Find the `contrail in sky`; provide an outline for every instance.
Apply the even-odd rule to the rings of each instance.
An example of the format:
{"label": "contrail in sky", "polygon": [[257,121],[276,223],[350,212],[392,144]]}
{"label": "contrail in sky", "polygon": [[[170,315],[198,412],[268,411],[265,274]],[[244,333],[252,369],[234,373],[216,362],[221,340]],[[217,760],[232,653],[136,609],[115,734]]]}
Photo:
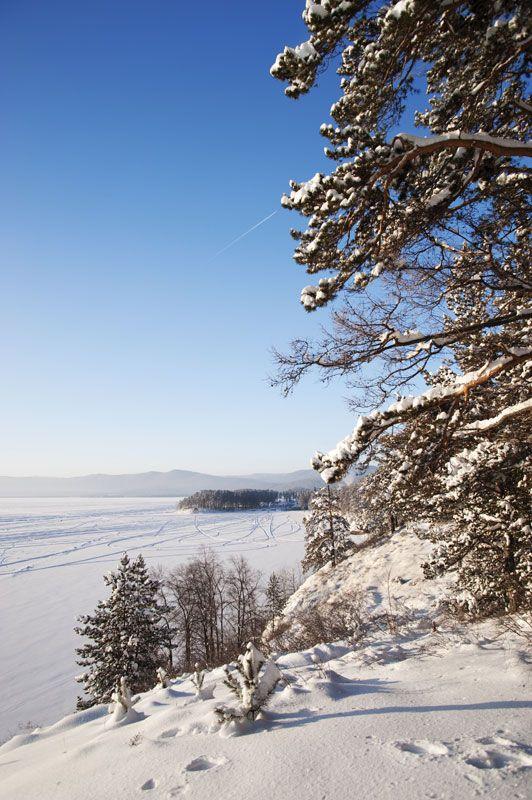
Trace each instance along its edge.
{"label": "contrail in sky", "polygon": [[238,242],[254,230],[260,226],[271,218],[277,213],[279,209],[277,209],[262,219],[247,230],[241,234],[231,241],[221,249],[212,256],[211,261],[217,257]]}

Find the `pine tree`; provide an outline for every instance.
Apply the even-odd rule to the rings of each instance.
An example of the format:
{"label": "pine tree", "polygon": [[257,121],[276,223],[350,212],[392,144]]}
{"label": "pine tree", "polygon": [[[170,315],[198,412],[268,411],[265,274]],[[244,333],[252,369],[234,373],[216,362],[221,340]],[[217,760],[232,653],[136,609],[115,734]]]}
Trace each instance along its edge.
{"label": "pine tree", "polygon": [[270,576],[265,590],[266,602],[266,613],[268,622],[274,630],[277,620],[281,615],[284,607],[288,598],[288,593],[286,590],[286,581],[283,581],[281,576],[273,571]]}
{"label": "pine tree", "polygon": [[[309,40],[281,52],[271,70],[274,77],[287,82],[286,95],[295,98],[309,91],[334,55],[340,53],[340,96],[331,109],[332,122],[321,127],[334,168],[303,183],[293,181],[281,204],[307,218],[306,229],[291,231],[297,243],[294,256],[315,282],[302,290],[301,302],[309,313],[335,302],[332,325],[317,342],[296,338],[289,353],[278,353],[278,382],[287,393],[312,367],[320,370],[325,380],[341,374],[359,394],[350,401],[361,413],[354,430],[327,453],[316,453],[312,463],[327,483],[339,482],[352,467],[374,460],[382,464],[380,477],[372,486],[403,519],[445,521],[449,527],[434,526],[430,533],[437,546],[428,574],[458,570],[457,594],[465,591],[471,606],[489,613],[528,605],[532,594],[529,438],[532,402],[530,202],[531,176],[524,159],[532,156],[530,95],[527,83],[530,13],[527,4],[513,0],[463,0],[456,2],[341,0],[307,1],[303,16]],[[418,88],[421,107],[411,119],[403,119]]]}
{"label": "pine tree", "polygon": [[166,634],[160,626],[161,612],[157,600],[158,583],[149,576],[142,554],[132,561],[125,553],[116,570],[104,576],[105,584],[111,589],[107,600],[99,602],[94,613],[79,617],[80,626],[74,629],[88,641],[75,651],[79,657],[77,663],[88,669],[76,679],[82,684],[89,699],[78,699],[78,708],[85,708],[96,703],[109,702],[120,681],[124,680],[133,693],[147,690],[153,686],[153,677],[160,663],[166,640]]}
{"label": "pine tree", "polygon": [[231,690],[240,702],[239,708],[235,709],[225,706],[216,707],[215,713],[220,722],[227,722],[245,719],[253,721],[265,705],[281,677],[281,673],[274,662],[265,658],[263,654],[255,647],[253,643],[249,642],[246,647],[246,652],[239,656],[234,668],[230,665],[225,667],[225,678],[224,682]]}
{"label": "pine tree", "polygon": [[[401,430],[380,440],[381,484],[386,486],[388,497],[400,513],[410,519],[424,519],[432,523],[419,534],[436,545],[423,570],[428,578],[454,571],[457,577],[452,607],[480,616],[514,611],[532,606],[532,527],[530,498],[532,490],[532,461],[528,439],[528,421],[521,415],[505,417],[497,413],[501,396],[507,407],[521,404],[526,398],[531,374],[527,365],[521,365],[501,380],[486,382],[465,403],[452,397],[405,423]],[[498,333],[479,333],[473,346],[454,345],[456,365],[465,372],[493,358],[493,350],[498,344]],[[432,387],[443,390],[455,383],[456,375],[448,366],[443,366],[427,379]],[[457,315],[467,314],[474,319],[474,306],[470,299],[467,305],[456,307]],[[445,424],[445,436],[440,435],[442,420]]]}
{"label": "pine tree", "polygon": [[354,550],[350,535],[349,523],[340,512],[337,497],[328,486],[315,493],[310,502],[311,515],[303,519],[306,531],[305,546],[305,555],[302,564],[304,570],[318,569],[330,562],[334,566],[347,557]]}

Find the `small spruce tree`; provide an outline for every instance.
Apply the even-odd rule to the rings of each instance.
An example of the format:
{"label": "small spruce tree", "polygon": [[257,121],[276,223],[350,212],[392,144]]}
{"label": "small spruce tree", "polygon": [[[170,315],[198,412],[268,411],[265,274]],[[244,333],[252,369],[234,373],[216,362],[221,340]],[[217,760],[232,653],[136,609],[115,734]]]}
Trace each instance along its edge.
{"label": "small spruce tree", "polygon": [[228,665],[224,669],[226,675],[224,682],[240,702],[240,706],[236,709],[221,705],[214,710],[219,723],[245,720],[254,721],[261,710],[265,705],[282,676],[277,666],[272,660],[268,660],[250,641],[246,647],[246,652],[239,656],[235,666]]}
{"label": "small spruce tree", "polygon": [[166,634],[160,626],[161,612],[157,600],[158,583],[149,576],[142,554],[132,561],[125,553],[116,570],[103,577],[111,595],[104,601],[99,602],[93,614],[79,617],[80,626],[76,627],[75,631],[89,640],[75,651],[79,657],[77,663],[87,669],[76,679],[83,684],[88,698],[78,698],[78,709],[86,708],[97,703],[109,702],[122,678],[133,693],[147,690],[153,686],[153,676],[160,664]]}
{"label": "small spruce tree", "polygon": [[310,516],[303,518],[306,531],[305,548],[305,554],[302,564],[304,570],[318,569],[330,562],[334,566],[349,555],[352,551],[353,546],[350,537],[349,523],[341,513],[336,495],[327,486],[314,494],[309,505],[311,512]]}
{"label": "small spruce tree", "polygon": [[288,598],[288,594],[286,590],[286,582],[282,580],[281,576],[273,571],[270,576],[265,590],[266,602],[265,608],[269,624],[274,628],[278,619],[281,615]]}

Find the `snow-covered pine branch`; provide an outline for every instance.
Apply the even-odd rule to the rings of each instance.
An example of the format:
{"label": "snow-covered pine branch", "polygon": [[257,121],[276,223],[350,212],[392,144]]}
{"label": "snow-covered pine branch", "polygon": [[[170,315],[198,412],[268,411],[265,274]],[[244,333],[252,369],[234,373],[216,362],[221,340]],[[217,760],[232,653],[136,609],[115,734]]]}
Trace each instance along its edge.
{"label": "snow-covered pine branch", "polygon": [[267,702],[269,697],[273,692],[281,677],[280,671],[274,662],[268,659],[257,649],[253,643],[248,642],[245,653],[239,656],[235,666],[229,665],[225,668],[225,683],[239,701],[239,706],[235,708],[221,706],[215,709],[216,717],[220,723],[246,720],[253,721]]}
{"label": "snow-covered pine branch", "polygon": [[[303,15],[312,37],[303,47],[285,49],[272,69],[273,77],[290,82],[288,94],[295,96],[310,89],[318,71],[340,47],[343,56],[340,67],[342,98],[330,109],[337,125],[322,125],[322,133],[334,146],[326,153],[340,164],[329,176],[319,173],[305,183],[292,183],[292,190],[282,203],[310,218],[306,232],[292,232],[300,242],[294,256],[311,274],[333,270],[333,274],[302,290],[301,300],[307,311],[325,305],[341,292],[358,292],[392,272],[403,269],[398,263],[410,247],[423,245],[440,217],[452,218],[454,200],[474,206],[489,202],[494,183],[505,196],[502,186],[511,160],[531,155],[524,63],[530,38],[527,34],[528,17],[523,5],[495,0],[478,5],[466,2],[441,4],[417,0],[397,3],[341,2],[308,3]],[[393,126],[413,88],[413,68],[426,71],[429,110],[417,113],[417,122],[433,132],[427,137],[393,131]],[[512,193],[521,182],[523,191],[530,182],[527,169],[511,169]]]}
{"label": "snow-covered pine branch", "polygon": [[[312,463],[327,483],[337,482],[371,445],[387,430],[434,409],[450,405],[451,401],[461,397],[465,397],[477,387],[493,379],[500,373],[527,361],[532,361],[532,347],[512,350],[509,355],[500,357],[476,370],[457,377],[451,385],[436,385],[419,395],[402,397],[383,411],[375,410],[368,415],[359,417],[355,430],[327,454],[316,453]],[[482,426],[468,423],[462,431],[458,430],[454,435],[459,436],[482,431]],[[530,406],[527,401],[524,411]]]}
{"label": "snow-covered pine branch", "polygon": [[532,414],[532,397],[519,403],[506,407],[495,416],[487,419],[479,420],[470,423],[457,433],[458,436],[466,436],[472,434],[491,430],[503,424],[510,419],[519,415]]}
{"label": "snow-covered pine branch", "polygon": [[473,149],[477,151],[484,151],[500,156],[515,157],[519,156],[532,157],[532,141],[521,141],[508,138],[494,137],[484,133],[470,134],[460,131],[452,131],[438,136],[421,137],[405,133],[400,133],[395,136],[391,144],[389,159],[385,166],[375,172],[371,179],[371,185],[385,176],[397,174],[409,163],[423,156],[446,150],[455,151],[459,149]]}

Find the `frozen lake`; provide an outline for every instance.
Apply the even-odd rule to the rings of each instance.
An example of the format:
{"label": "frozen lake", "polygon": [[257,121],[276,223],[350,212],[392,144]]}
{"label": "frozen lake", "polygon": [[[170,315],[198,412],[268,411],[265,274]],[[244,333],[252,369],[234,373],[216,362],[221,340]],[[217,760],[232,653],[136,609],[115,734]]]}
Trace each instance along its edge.
{"label": "frozen lake", "polygon": [[124,550],[134,555],[141,552],[149,565],[170,566],[185,561],[205,546],[215,550],[223,559],[242,554],[266,575],[277,568],[297,566],[303,554],[303,511],[292,511],[185,514],[176,512],[176,498],[22,498],[0,500],[0,740],[22,723],[46,724],[71,711],[80,688],[73,678],[81,670],[75,663],[74,648],[80,643],[73,631],[77,615],[91,611],[106,591],[101,575],[114,567]]}

